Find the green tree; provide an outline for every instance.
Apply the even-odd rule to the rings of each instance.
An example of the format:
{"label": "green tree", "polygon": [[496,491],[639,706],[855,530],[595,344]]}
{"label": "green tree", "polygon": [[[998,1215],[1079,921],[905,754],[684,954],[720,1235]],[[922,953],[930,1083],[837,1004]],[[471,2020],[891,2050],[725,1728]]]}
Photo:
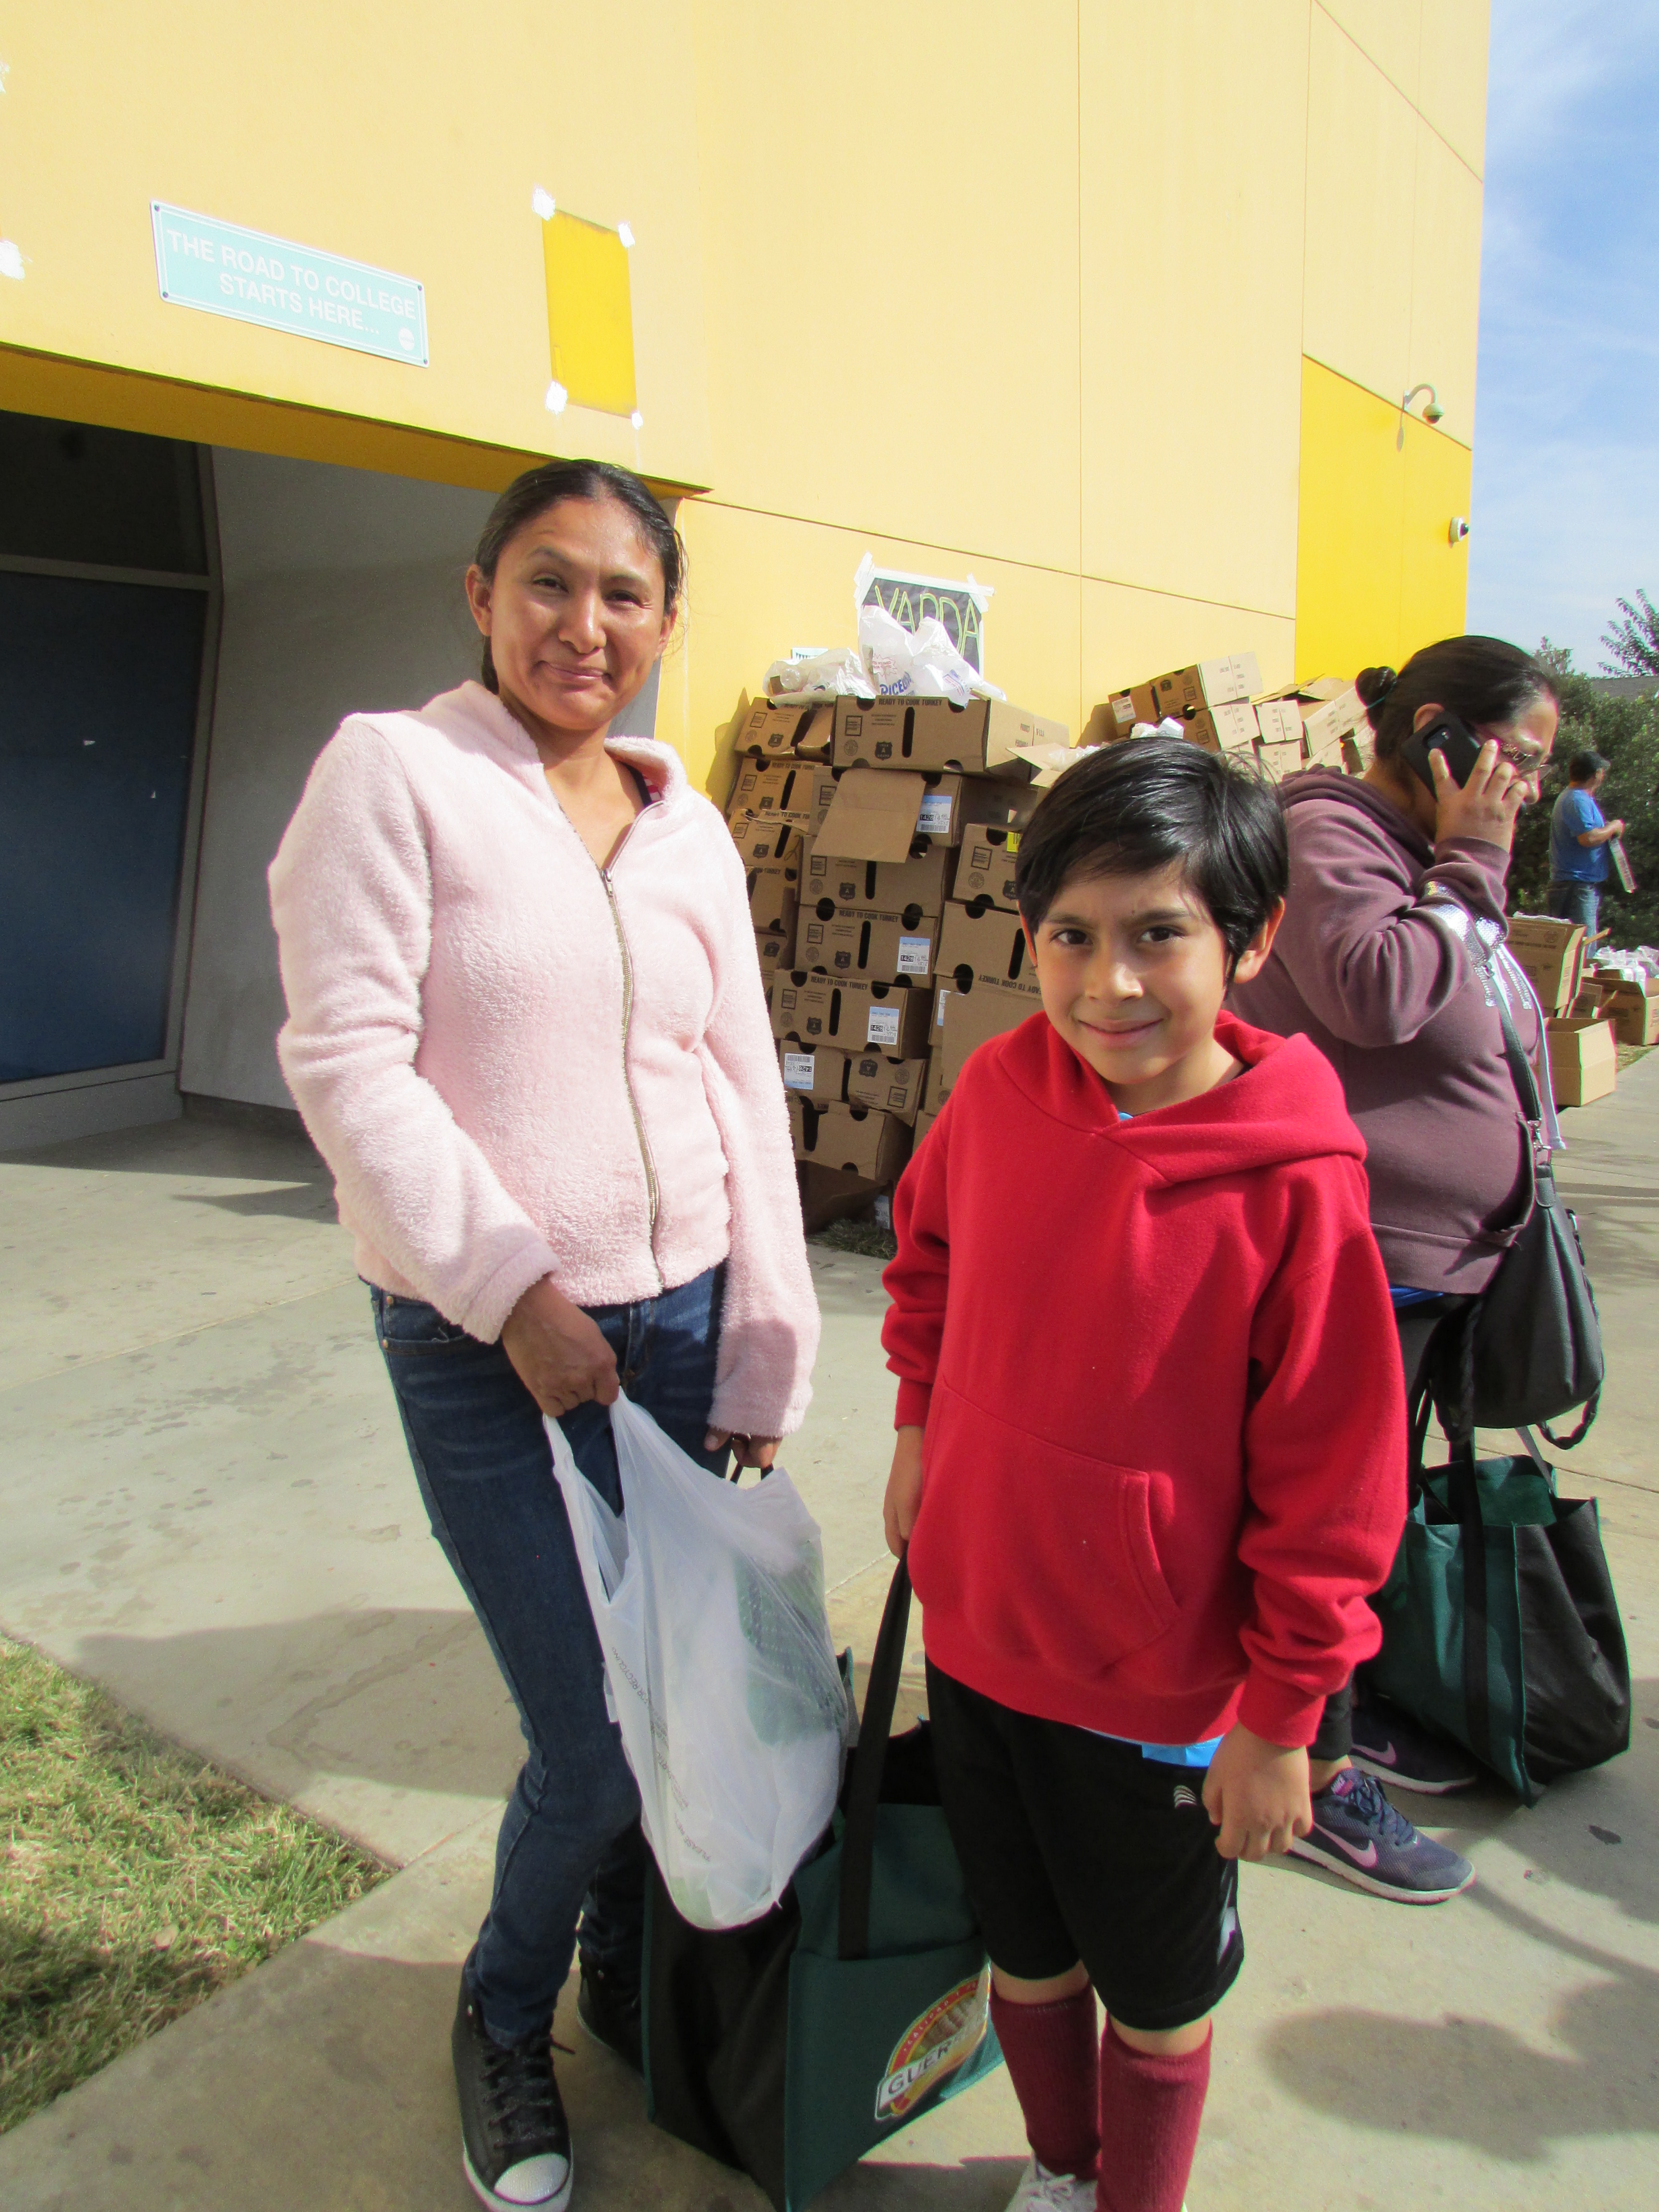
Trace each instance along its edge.
{"label": "green tree", "polygon": [[1637,588],[1635,605],[1622,597],[1616,603],[1623,619],[1612,623],[1603,635],[1602,643],[1610,650],[1613,659],[1602,664],[1604,672],[1609,676],[1659,677],[1659,613],[1644,589]]}
{"label": "green tree", "polygon": [[1510,909],[1537,914],[1547,912],[1551,812],[1568,781],[1567,767],[1574,753],[1590,749],[1607,757],[1610,768],[1599,801],[1607,815],[1626,819],[1625,847],[1638,887],[1632,895],[1623,894],[1611,875],[1604,890],[1601,920],[1613,945],[1659,945],[1659,697],[1621,698],[1595,692],[1589,678],[1573,670],[1571,653],[1545,639],[1537,655],[1561,680],[1561,726],[1543,782],[1540,803],[1524,812],[1517,827],[1509,877]]}

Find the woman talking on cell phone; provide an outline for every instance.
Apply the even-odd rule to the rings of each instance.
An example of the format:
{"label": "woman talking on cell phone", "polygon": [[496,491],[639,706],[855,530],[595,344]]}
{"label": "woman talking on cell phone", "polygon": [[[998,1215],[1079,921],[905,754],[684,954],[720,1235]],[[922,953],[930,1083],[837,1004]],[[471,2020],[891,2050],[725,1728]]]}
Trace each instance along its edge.
{"label": "woman talking on cell phone", "polygon": [[608,464],[553,460],[517,478],[495,505],[465,581],[483,643],[482,676],[411,711],[351,715],[321,753],[270,873],[289,1018],[278,1041],[283,1073],[336,1182],[425,1507],[515,1700],[529,1751],[501,1821],[490,1909],[464,1967],[452,2040],[468,2181],[486,2206],[561,2212],[571,2192],[570,2137],[552,2065],[550,2025],[580,1931],[580,2020],[637,2069],[645,1856],[636,1789],[607,1711],[599,1650],[544,1420],[558,1417],[581,1473],[616,1512],[623,1506],[608,1409],[623,1390],[714,1477],[738,1463],[764,1468],[805,1413],[819,1323],[804,1245],[792,1148],[739,857],[722,820],[667,744],[611,732],[671,639],[684,594],[684,547],[641,479]]}
{"label": "woman talking on cell phone", "polygon": [[[1271,1032],[1307,1035],[1331,1060],[1366,1145],[1371,1222],[1391,1285],[1408,1395],[1437,1326],[1490,1282],[1529,1192],[1527,1135],[1507,1063],[1494,992],[1502,990],[1523,1046],[1535,1053],[1539,1024],[1525,977],[1501,954],[1510,848],[1520,809],[1535,800],[1559,720],[1555,678],[1516,646],[1470,635],[1426,646],[1400,670],[1366,668],[1357,681],[1373,738],[1372,758],[1362,777],[1313,769],[1283,783],[1291,875],[1285,920],[1263,969],[1231,995],[1241,1018]],[[1438,1903],[1474,1879],[1468,1862],[1417,1832],[1376,1788],[1377,1777],[1435,1795],[1473,1783],[1474,1761],[1392,1710],[1353,1696],[1353,1687],[1330,1700],[1311,1754],[1315,1828],[1291,1848],[1366,1889],[1405,1902]]]}

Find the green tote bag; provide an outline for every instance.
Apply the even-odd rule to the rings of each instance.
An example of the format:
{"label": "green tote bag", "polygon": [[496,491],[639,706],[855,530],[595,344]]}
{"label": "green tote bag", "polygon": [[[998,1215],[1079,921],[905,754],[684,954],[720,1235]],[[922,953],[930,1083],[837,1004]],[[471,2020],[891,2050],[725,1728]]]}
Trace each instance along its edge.
{"label": "green tote bag", "polygon": [[1631,1700],[1629,1668],[1621,1622],[1601,1543],[1595,1500],[1563,1500],[1528,1430],[1517,1431],[1528,1455],[1476,1461],[1471,1436],[1452,1438],[1448,1464],[1425,1471],[1422,1458],[1430,1408],[1425,1396],[1413,1417],[1410,1511],[1392,1572],[1371,1602],[1382,1624],[1383,1643],[1366,1679],[1413,1716],[1461,1743],[1529,1805],[1553,1778],[1599,1765],[1628,1748]]}
{"label": "green tote bag", "polygon": [[914,2118],[968,2087],[1001,2061],[988,2016],[989,1965],[938,1800],[927,1726],[890,1736],[910,1602],[908,1570],[902,1561],[892,1579],[874,1656],[860,1733],[832,1827],[773,1911],[743,1927],[714,1932],[696,1928],[677,1912],[654,1867],[647,1897],[644,2035],[648,2116],[659,2126],[756,2179],[781,2212],[800,2212],[834,2177]]}

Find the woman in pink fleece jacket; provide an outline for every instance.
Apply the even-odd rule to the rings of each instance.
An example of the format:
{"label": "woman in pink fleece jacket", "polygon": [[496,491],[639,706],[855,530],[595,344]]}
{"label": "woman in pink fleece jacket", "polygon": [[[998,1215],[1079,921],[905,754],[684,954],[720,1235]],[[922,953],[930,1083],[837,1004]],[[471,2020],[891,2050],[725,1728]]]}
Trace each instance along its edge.
{"label": "woman in pink fleece jacket", "polygon": [[601,1662],[542,1419],[558,1415],[586,1478],[622,1504],[606,1408],[622,1387],[715,1476],[738,1462],[763,1467],[804,1414],[819,1322],[805,1254],[791,1145],[738,855],[720,817],[665,745],[607,734],[664,649],[682,596],[678,537],[639,479],[602,464],[550,463],[519,478],[495,506],[466,583],[484,646],[483,676],[413,712],[350,716],[322,752],[270,873],[289,1019],[277,1042],[284,1074],[336,1181],[431,1523],[480,1619],[519,1709],[529,1752],[501,1826],[492,1905],[464,1971],[453,2039],[467,2177],[486,2204],[562,2206],[571,2188],[570,2143],[552,2068],[550,2028],[581,1923],[581,2019],[637,2067],[644,1856],[635,1786],[605,1708]]}

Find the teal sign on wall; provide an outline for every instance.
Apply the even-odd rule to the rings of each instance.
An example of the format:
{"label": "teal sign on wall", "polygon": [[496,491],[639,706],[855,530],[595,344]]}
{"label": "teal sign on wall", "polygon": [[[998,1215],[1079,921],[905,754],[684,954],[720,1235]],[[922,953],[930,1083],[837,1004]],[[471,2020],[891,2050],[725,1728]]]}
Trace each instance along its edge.
{"label": "teal sign on wall", "polygon": [[155,252],[161,297],[169,302],[418,366],[428,366],[423,286],[414,279],[156,202],[151,202]]}

